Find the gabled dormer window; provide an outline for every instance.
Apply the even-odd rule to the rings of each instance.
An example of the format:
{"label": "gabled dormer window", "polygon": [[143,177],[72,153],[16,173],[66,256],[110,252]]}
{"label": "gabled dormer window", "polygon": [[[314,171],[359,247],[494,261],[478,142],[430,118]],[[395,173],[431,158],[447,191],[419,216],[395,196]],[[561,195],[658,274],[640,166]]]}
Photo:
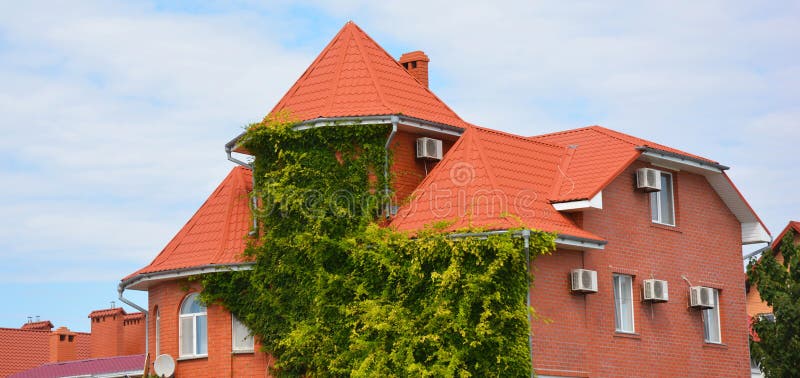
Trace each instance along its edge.
{"label": "gabled dormer window", "polygon": [[656,192],[651,192],[650,197],[651,215],[652,222],[662,224],[673,226],[675,225],[674,196],[673,193],[673,178],[671,173],[665,172],[660,172],[661,178],[661,190]]}

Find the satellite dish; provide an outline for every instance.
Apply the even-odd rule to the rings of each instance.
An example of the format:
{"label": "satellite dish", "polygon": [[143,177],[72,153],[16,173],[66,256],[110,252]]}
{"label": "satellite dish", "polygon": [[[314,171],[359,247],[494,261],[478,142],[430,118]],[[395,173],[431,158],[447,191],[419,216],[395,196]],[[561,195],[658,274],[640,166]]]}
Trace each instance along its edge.
{"label": "satellite dish", "polygon": [[174,373],[175,369],[175,362],[173,358],[168,354],[160,354],[155,360],[153,366],[154,371],[158,377],[172,377]]}

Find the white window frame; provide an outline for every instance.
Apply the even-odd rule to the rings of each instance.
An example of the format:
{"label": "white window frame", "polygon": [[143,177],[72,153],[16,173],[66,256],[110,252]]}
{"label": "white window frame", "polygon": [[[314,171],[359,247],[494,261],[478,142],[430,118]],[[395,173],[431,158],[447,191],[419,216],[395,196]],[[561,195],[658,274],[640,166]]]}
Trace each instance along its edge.
{"label": "white window frame", "polygon": [[[627,333],[631,334],[635,333],[635,318],[633,302],[633,276],[624,274],[620,274],[614,273],[613,275],[612,286],[614,291],[613,295],[614,299],[614,309],[615,331],[621,333]],[[619,324],[621,323],[619,317],[621,313],[621,306],[623,306],[622,299],[622,278],[628,279],[630,282],[628,295],[630,299],[628,304],[630,315],[630,329],[626,329],[620,328]],[[618,276],[621,279],[617,279]]]}
{"label": "white window frame", "polygon": [[[668,223],[663,221],[664,217],[662,213],[661,197],[666,189],[662,186],[661,191],[652,192],[650,193],[651,211],[651,220],[653,223],[671,226],[676,226],[676,217],[674,196],[675,192],[674,189],[675,188],[673,175],[669,172],[660,171],[659,181],[665,175],[669,177],[669,188],[672,217],[673,223]],[[653,214],[653,202],[655,202],[655,214]]]}
{"label": "white window frame", "polygon": [[160,315],[160,310],[158,306],[156,306],[155,309],[155,353],[156,357],[160,355],[160,324],[161,320]]}
{"label": "white window frame", "polygon": [[[246,325],[240,321],[231,313],[231,333],[232,351],[235,353],[245,353],[254,352],[255,347],[254,340],[252,333]],[[236,345],[237,345],[236,341],[237,335],[236,335],[237,323],[242,327],[248,331],[248,336],[244,338],[249,341],[249,346],[245,348],[237,348]],[[238,335],[240,337],[242,335]]]}
{"label": "white window frame", "polygon": [[[713,289],[714,293],[714,307],[709,309],[702,310],[704,336],[704,340],[706,343],[721,344],[722,340],[720,311],[719,290],[717,289]],[[716,333],[718,337],[716,340],[708,338],[710,334],[709,329],[710,326],[716,326]],[[715,323],[710,317],[710,314],[714,314],[716,319]]]}
{"label": "white window frame", "polygon": [[[207,357],[207,351],[203,354],[197,354],[197,318],[202,317],[206,317],[206,326],[208,325],[207,310],[205,306],[200,305],[204,311],[196,313],[183,314],[182,311],[185,303],[190,300],[197,300],[198,293],[191,293],[181,303],[179,310],[179,333],[178,346],[180,358],[190,358]],[[186,318],[192,318],[192,329],[189,331],[192,332],[191,344],[192,342],[192,354],[183,354],[183,333],[186,332],[183,325],[184,324],[182,320]],[[208,351],[208,331],[206,328],[206,348]]]}

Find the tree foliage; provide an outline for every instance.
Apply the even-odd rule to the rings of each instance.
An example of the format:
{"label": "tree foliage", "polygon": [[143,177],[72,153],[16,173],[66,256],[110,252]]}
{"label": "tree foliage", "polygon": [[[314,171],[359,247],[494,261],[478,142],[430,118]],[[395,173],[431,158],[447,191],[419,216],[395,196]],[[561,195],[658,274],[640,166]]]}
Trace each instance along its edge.
{"label": "tree foliage", "polygon": [[[480,238],[468,237],[452,238],[434,226],[412,237],[379,225],[381,204],[385,203],[383,164],[387,158],[384,146],[389,129],[379,126],[341,126],[293,130],[294,124],[280,115],[248,128],[243,145],[256,156],[254,173],[260,208],[256,213],[260,227],[259,240],[248,247],[245,253],[256,261],[253,270],[206,275],[202,277],[205,301],[221,303],[257,335],[265,351],[276,357],[275,374],[282,376],[460,376],[531,376],[526,295],[530,278],[521,239],[509,233]],[[530,255],[546,253],[554,248],[554,234],[531,232]]]}
{"label": "tree foliage", "polygon": [[753,328],[757,336],[751,339],[751,353],[767,377],[800,377],[800,249],[794,242],[794,233],[790,230],[779,244],[778,253],[783,259],[782,263],[773,249],[767,249],[758,261],[753,261],[748,264],[748,279],[758,290],[762,299],[773,309],[774,321],[766,318],[754,318]]}

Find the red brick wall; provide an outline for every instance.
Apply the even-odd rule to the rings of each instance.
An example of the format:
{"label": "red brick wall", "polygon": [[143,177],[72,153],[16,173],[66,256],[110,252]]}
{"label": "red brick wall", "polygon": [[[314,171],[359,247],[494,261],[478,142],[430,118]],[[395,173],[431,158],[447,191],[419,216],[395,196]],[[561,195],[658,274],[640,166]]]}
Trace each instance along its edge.
{"label": "red brick wall", "polygon": [[[231,316],[225,309],[217,305],[207,307],[208,321],[208,357],[196,359],[177,361],[175,377],[260,377],[269,376],[267,372],[270,361],[267,355],[261,352],[232,354]],[[155,307],[159,307],[160,317],[160,353],[171,355],[174,359],[179,359],[178,329],[180,305],[183,300],[188,294],[199,290],[199,284],[176,280],[159,284],[149,289],[149,311],[155,315]],[[155,354],[155,318],[152,318],[149,327],[149,349],[151,354]],[[157,356],[152,355],[151,361]],[[254,348],[258,351],[259,345]],[[189,291],[184,290],[188,287]]]}
{"label": "red brick wall", "polygon": [[124,320],[123,325],[123,342],[121,355],[126,355],[143,354],[145,351],[145,321],[144,317],[134,319]]}
{"label": "red brick wall", "polygon": [[[604,250],[581,252],[560,250],[535,262],[536,274],[533,304],[541,316],[552,320],[551,324],[533,323],[535,367],[540,374],[583,376],[670,376],[747,377],[750,373],[743,273],[741,263],[741,237],[740,224],[702,176],[684,172],[673,172],[675,185],[676,227],[657,226],[650,221],[649,195],[634,190],[634,170],[646,164],[637,162],[615,179],[603,192],[603,210],[586,211],[582,217],[583,228],[609,240]],[[720,308],[722,345],[705,343],[701,311],[688,308],[688,284],[681,276],[686,277],[691,283],[720,289]],[[633,274],[635,336],[615,334],[612,273]],[[598,293],[581,296],[569,294],[569,269],[583,267],[598,271]],[[640,301],[642,280],[652,278],[668,280],[670,302],[650,304]]]}
{"label": "red brick wall", "polygon": [[[429,173],[438,162],[434,161],[426,161],[422,159],[416,159],[416,139],[423,136],[403,131],[398,131],[395,135],[391,143],[391,147],[393,154],[393,163],[391,170],[395,180],[394,184],[395,204],[401,204],[414,191],[426,175],[426,168]],[[443,155],[451,148],[454,143],[443,139]]]}
{"label": "red brick wall", "polygon": [[91,358],[110,357],[124,355],[123,351],[125,343],[123,336],[123,320],[124,316],[121,310],[113,314],[98,316],[91,318]]}

